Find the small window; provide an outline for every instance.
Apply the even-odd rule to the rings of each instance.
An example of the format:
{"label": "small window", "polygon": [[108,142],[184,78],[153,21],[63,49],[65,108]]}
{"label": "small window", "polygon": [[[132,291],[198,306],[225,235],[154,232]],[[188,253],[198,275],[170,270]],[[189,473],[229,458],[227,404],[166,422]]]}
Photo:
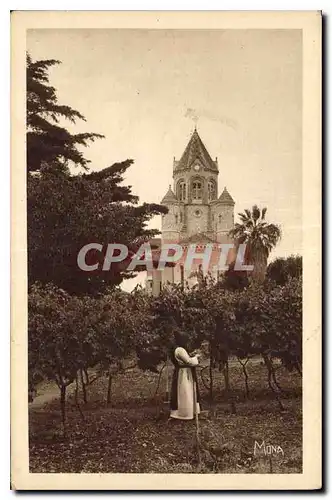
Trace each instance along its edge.
{"label": "small window", "polygon": [[218,219],[219,219],[219,223],[223,222],[222,221],[222,217],[220,213]]}
{"label": "small window", "polygon": [[184,213],[180,212],[180,223],[184,222],[183,221],[183,214]]}
{"label": "small window", "polygon": [[175,223],[178,224],[178,214],[175,214]]}

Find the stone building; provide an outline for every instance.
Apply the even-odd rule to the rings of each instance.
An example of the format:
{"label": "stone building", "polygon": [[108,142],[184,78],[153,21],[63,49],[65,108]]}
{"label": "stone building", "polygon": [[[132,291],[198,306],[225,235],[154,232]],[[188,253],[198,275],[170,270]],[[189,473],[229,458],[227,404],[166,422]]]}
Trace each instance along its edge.
{"label": "stone building", "polygon": [[[219,197],[218,178],[219,174],[218,159],[212,160],[195,127],[195,129],[179,161],[173,159],[173,188],[171,184],[160,203],[169,209],[168,214],[162,215],[161,236],[159,240],[154,239],[154,244],[171,243],[181,244],[185,252],[189,244],[196,244],[197,252],[204,251],[204,246],[208,243],[213,244],[216,252],[220,243],[231,243],[228,233],[234,226],[234,201],[225,186]],[[190,270],[184,270],[183,259],[174,266],[161,271],[156,269],[148,273],[146,285],[154,295],[158,294],[165,283],[187,282],[189,285],[197,282],[197,272],[200,268],[199,259]],[[216,277],[218,273],[211,268],[208,272]]]}

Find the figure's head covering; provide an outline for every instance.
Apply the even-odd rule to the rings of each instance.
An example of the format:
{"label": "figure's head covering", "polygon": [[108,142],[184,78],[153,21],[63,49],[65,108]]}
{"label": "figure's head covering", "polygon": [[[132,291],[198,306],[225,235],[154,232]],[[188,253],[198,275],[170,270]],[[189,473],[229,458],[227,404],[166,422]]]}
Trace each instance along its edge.
{"label": "figure's head covering", "polygon": [[181,331],[176,331],[174,335],[175,338],[175,342],[177,347],[181,347],[185,349],[187,349],[187,345],[189,340],[189,338],[187,334]]}

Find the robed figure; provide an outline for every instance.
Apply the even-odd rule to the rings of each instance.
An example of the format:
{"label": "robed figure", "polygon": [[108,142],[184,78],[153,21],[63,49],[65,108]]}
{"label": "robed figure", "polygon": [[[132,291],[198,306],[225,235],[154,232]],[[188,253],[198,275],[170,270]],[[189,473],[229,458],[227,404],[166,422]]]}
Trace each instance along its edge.
{"label": "robed figure", "polygon": [[195,368],[198,364],[198,354],[192,355],[188,353],[186,344],[187,344],[185,336],[181,335],[177,335],[177,345],[171,354],[171,359],[174,365],[174,368],[171,391],[171,408],[170,417],[175,419],[190,420],[195,417],[195,405],[196,407],[196,414],[200,413],[200,400],[198,388],[196,370]]}

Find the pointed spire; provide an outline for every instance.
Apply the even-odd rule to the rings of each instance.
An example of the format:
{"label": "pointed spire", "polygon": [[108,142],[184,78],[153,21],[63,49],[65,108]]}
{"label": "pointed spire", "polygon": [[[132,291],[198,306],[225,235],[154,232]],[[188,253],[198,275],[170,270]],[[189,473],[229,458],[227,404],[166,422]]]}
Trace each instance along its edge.
{"label": "pointed spire", "polygon": [[195,160],[198,158],[204,167],[215,172],[218,172],[218,167],[216,163],[212,159],[200,137],[195,126],[194,132],[192,134],[188,144],[180,160],[174,164],[174,171],[189,169]]}
{"label": "pointed spire", "polygon": [[161,202],[161,204],[168,204],[175,203],[179,200],[177,200],[175,195],[171,187],[171,185],[169,185],[169,188],[167,192],[163,198]]}
{"label": "pointed spire", "polygon": [[235,203],[233,199],[229,193],[226,187],[225,187],[223,191],[218,200],[221,203],[227,205],[235,205]]}

